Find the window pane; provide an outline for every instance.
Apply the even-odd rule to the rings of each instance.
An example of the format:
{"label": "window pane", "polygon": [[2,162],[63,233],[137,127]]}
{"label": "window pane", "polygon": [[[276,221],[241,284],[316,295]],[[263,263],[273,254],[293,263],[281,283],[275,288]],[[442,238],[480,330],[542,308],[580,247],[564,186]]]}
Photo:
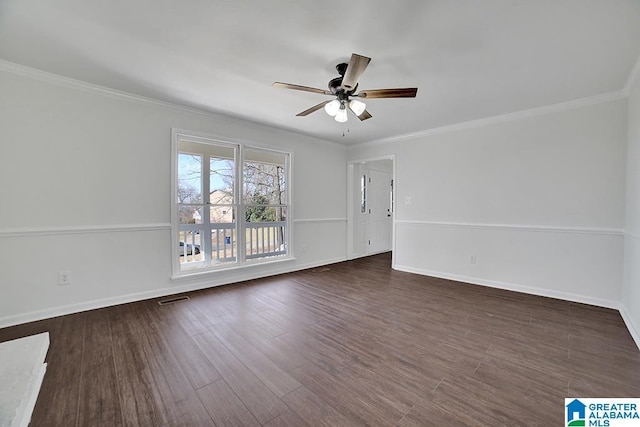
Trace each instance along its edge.
{"label": "window pane", "polygon": [[249,259],[278,256],[286,254],[286,215],[287,209],[284,207],[257,205],[246,206],[245,223],[246,247],[245,258]]}
{"label": "window pane", "polygon": [[287,226],[287,173],[288,155],[259,149],[247,149],[244,153],[244,158],[242,174],[243,180],[243,201],[245,205],[244,214],[245,234],[245,258],[248,260],[252,259],[286,255]]}
{"label": "window pane", "polygon": [[178,251],[179,261],[181,266],[181,270],[196,268],[204,261],[203,247],[201,243],[201,236],[204,231],[202,220],[202,206],[182,205],[179,208]]}
{"label": "window pane", "polygon": [[178,160],[178,174],[177,199],[178,203],[202,203],[202,156],[195,154],[179,153]]}
{"label": "window pane", "polygon": [[194,205],[179,205],[179,224],[202,224],[202,207]]}
{"label": "window pane", "polygon": [[287,198],[286,165],[286,155],[277,153],[255,150],[246,150],[245,155],[245,160],[243,164],[243,198],[245,204],[266,205],[286,205],[288,202]]}
{"label": "window pane", "polygon": [[204,259],[200,237],[203,234],[201,229],[182,230],[182,226],[178,233],[178,251],[179,261],[181,265],[181,270],[192,268],[197,265],[200,265]]}
{"label": "window pane", "polygon": [[213,205],[213,203],[210,207],[210,219],[211,223],[230,223],[235,222],[235,209],[233,205]]}
{"label": "window pane", "polygon": [[233,159],[228,159],[216,157],[210,157],[210,202],[213,204],[225,203],[230,204],[234,203],[233,196],[235,169]]}
{"label": "window pane", "polygon": [[211,259],[213,265],[226,262],[235,262],[237,254],[237,240],[235,216],[236,211],[235,206],[225,205],[210,206],[211,226],[211,248],[212,252]]}

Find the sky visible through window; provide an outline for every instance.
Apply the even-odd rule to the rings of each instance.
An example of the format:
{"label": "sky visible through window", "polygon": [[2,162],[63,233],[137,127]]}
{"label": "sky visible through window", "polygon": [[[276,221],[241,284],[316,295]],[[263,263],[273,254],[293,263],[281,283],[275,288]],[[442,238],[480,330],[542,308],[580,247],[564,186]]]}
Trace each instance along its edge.
{"label": "sky visible through window", "polygon": [[[201,195],[202,191],[202,178],[201,169],[202,157],[198,155],[183,153],[179,153],[178,166],[179,184],[185,187],[192,188],[195,194]],[[233,180],[233,160],[211,158],[210,167],[211,171],[210,182],[211,191],[218,189],[221,190],[227,190],[231,187]]]}

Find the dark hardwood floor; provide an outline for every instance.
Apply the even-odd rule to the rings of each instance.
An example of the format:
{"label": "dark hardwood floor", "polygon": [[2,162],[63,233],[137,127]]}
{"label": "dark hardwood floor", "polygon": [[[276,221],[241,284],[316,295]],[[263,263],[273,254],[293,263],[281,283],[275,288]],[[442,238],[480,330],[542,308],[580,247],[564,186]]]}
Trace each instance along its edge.
{"label": "dark hardwood floor", "polygon": [[387,254],[305,271],[189,293],[190,300],[160,307],[154,299],[0,329],[0,342],[49,330],[51,340],[47,371],[32,420],[32,426],[199,426],[258,425],[274,426],[427,425],[562,425],[565,397],[640,397],[640,354],[617,311],[393,271]]}

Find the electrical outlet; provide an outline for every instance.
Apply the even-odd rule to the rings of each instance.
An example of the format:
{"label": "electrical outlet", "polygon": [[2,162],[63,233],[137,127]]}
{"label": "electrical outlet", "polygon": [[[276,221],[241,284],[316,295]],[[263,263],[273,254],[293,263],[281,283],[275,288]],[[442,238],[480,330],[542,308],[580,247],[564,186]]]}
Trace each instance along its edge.
{"label": "electrical outlet", "polygon": [[469,263],[472,264],[476,264],[477,262],[477,256],[475,255],[471,255],[469,258]]}
{"label": "electrical outlet", "polygon": [[70,285],[71,283],[71,272],[69,271],[60,271],[59,274],[59,279],[58,284],[61,285]]}

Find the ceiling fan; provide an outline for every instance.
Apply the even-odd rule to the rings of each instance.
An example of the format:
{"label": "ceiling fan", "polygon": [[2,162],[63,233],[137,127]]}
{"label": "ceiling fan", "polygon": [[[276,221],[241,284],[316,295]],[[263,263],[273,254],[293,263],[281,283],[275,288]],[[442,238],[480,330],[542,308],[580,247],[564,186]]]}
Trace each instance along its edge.
{"label": "ceiling fan", "polygon": [[306,116],[324,107],[325,111],[339,122],[344,122],[348,121],[347,109],[351,110],[361,121],[367,120],[373,116],[366,109],[366,104],[360,100],[351,98],[371,99],[380,98],[416,98],[417,88],[395,88],[368,90],[363,90],[357,93],[358,81],[370,62],[371,58],[353,53],[349,62],[336,65],[336,69],[340,76],[329,81],[328,90],[280,82],[274,82],[272,86],[333,96],[335,99],[322,102],[308,109],[297,114],[297,116]]}

